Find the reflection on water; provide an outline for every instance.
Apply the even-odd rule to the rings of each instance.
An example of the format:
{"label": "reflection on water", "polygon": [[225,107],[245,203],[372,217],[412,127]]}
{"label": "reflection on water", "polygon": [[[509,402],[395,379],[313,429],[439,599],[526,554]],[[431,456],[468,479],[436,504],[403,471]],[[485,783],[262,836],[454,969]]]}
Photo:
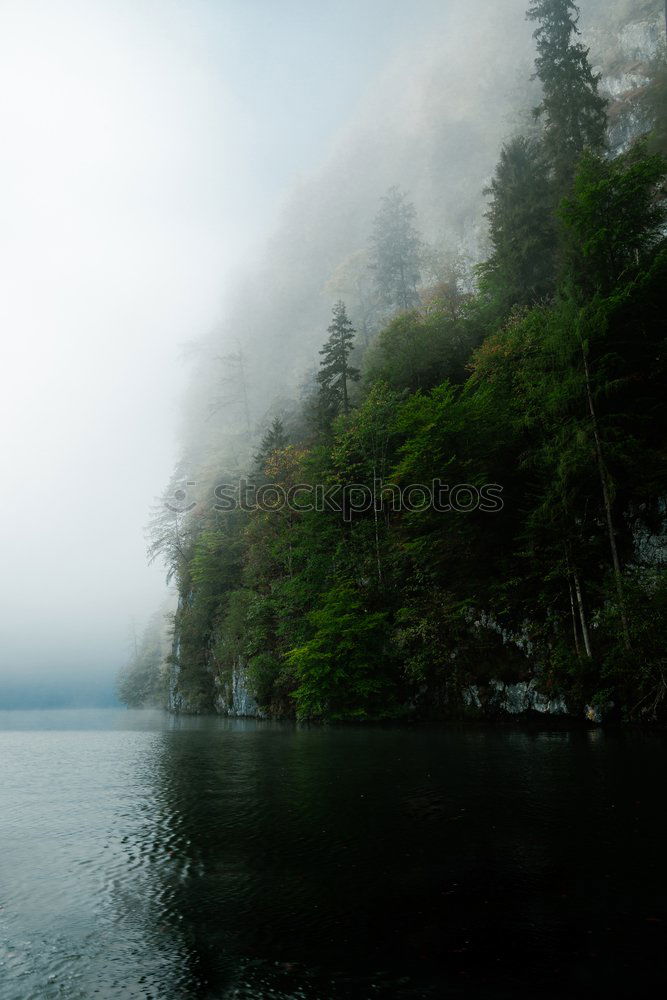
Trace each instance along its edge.
{"label": "reflection on water", "polygon": [[579,731],[326,729],[212,719],[174,720],[155,713],[61,713],[0,713],[0,996],[1,1000],[120,998],[306,998],[571,996],[580,991],[640,996],[667,974],[664,839],[666,811],[661,792],[666,755],[663,737]]}

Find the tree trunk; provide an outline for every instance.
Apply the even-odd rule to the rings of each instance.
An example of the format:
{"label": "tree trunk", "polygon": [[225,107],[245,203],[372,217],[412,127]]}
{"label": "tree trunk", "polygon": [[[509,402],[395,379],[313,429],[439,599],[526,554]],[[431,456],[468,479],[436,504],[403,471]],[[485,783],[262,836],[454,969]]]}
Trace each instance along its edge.
{"label": "tree trunk", "polygon": [[592,658],[590,638],[588,627],[586,620],[585,611],[579,577],[576,569],[573,569],[573,577],[575,588],[584,644],[587,657]]}
{"label": "tree trunk", "polygon": [[608,474],[604,460],[591,387],[589,370],[585,347],[582,342],[582,351],[584,367],[587,400],[592,423],[595,445],[598,470],[601,486],[605,511],[616,586],[626,649],[630,649],[630,641],[627,617],[626,613],[622,577],[616,542],[608,483]]}
{"label": "tree trunk", "polygon": [[342,332],[341,335],[341,359],[342,363],[341,372],[341,376],[343,399],[343,411],[346,417],[349,415],[349,405],[347,379],[347,362],[345,350],[345,344]]}
{"label": "tree trunk", "polygon": [[250,417],[248,395],[248,390],[246,377],[244,355],[239,347],[238,358],[238,368],[240,379],[246,429],[246,432],[249,436],[251,431],[250,422]]}
{"label": "tree trunk", "polygon": [[573,633],[576,655],[579,660],[581,656],[578,634],[576,615],[574,596],[571,579],[568,574],[568,585],[570,601]]}
{"label": "tree trunk", "polygon": [[378,585],[382,587],[382,572],[379,537],[378,513],[376,491],[376,483],[378,482],[375,467],[373,470],[373,502],[374,520],[375,542],[378,581]]}

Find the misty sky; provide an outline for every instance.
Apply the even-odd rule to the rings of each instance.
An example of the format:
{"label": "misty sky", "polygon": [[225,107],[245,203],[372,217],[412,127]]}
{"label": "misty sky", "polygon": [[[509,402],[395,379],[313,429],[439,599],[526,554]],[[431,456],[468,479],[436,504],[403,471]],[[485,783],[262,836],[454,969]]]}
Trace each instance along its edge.
{"label": "misty sky", "polygon": [[251,267],[291,188],[317,166],[383,69],[446,14],[445,0],[123,0],[0,0],[0,316],[3,350],[1,399],[3,514],[0,524],[0,678],[36,674],[112,674],[126,657],[131,618],[141,626],[164,598],[163,569],[146,567],[143,528],[150,505],[167,480],[176,457],[178,402],[188,371],[181,359],[183,345],[216,326],[235,276]]}

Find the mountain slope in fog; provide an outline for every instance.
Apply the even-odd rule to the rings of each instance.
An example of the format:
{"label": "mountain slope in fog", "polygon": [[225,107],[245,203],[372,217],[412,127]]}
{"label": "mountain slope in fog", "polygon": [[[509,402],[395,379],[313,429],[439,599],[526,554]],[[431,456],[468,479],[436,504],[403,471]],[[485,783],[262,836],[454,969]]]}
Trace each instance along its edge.
{"label": "mountain slope in fog", "polygon": [[[466,276],[486,252],[485,195],[503,141],[514,134],[535,131],[530,109],[538,102],[539,89],[532,79],[534,54],[533,27],[525,18],[526,0],[458,2],[443,5],[441,21],[424,27],[422,43],[398,54],[354,113],[347,128],[335,139],[319,171],[296,186],[284,207],[281,222],[269,240],[264,258],[248,275],[213,334],[201,345],[187,402],[183,446],[186,468],[192,471],[216,453],[243,465],[248,452],[238,434],[247,439],[247,412],[239,387],[238,368],[225,360],[242,350],[251,436],[256,436],[285,397],[294,393],[310,371],[338,291],[334,278],[347,259],[366,250],[380,197],[394,184],[405,190],[416,205],[420,228],[435,257],[456,254]],[[591,59],[616,99],[640,80],[642,61],[655,54],[663,30],[660,2],[581,0],[583,38],[591,47]],[[357,320],[354,301],[349,304],[353,321]]]}

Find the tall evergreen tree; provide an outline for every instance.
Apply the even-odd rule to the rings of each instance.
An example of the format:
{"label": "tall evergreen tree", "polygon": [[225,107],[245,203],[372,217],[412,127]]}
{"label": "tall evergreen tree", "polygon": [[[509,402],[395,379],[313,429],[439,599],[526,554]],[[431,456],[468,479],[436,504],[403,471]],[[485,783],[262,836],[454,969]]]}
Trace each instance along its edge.
{"label": "tall evergreen tree", "polygon": [[606,101],[598,92],[599,77],[593,73],[588,58],[589,50],[575,39],[580,33],[578,27],[579,9],[573,0],[533,0],[526,16],[539,24],[534,34],[537,43],[536,74],[543,86],[543,100],[533,112],[537,118],[543,118],[545,151],[552,167],[557,197],[567,193],[571,185],[578,162],[584,150],[599,151],[604,147],[606,135]]}
{"label": "tall evergreen tree", "polygon": [[322,359],[317,379],[321,391],[334,406],[336,412],[349,413],[349,383],[359,381],[360,371],[349,364],[349,356],[353,347],[355,330],[348,318],[345,305],[342,301],[338,301],[333,308],[333,319],[328,328],[330,336],[320,352]]}
{"label": "tall evergreen tree", "polygon": [[371,242],[371,267],[374,273],[376,287],[380,298],[385,307],[393,311],[406,311],[417,306],[419,302],[418,290],[422,253],[422,243],[415,225],[416,210],[405,194],[396,187],[392,187],[382,199],[380,210],[375,219]]}
{"label": "tall evergreen tree", "polygon": [[288,443],[288,438],[284,428],[283,421],[278,417],[274,417],[270,427],[265,433],[262,438],[259,449],[254,459],[256,473],[261,477],[264,477],[266,464],[268,460],[274,452],[284,449]]}
{"label": "tall evergreen tree", "polygon": [[519,136],[503,146],[494,177],[486,192],[492,199],[487,215],[492,251],[491,258],[479,269],[484,291],[505,310],[517,304],[530,305],[552,292],[554,285],[556,235],[551,208],[550,187],[542,151],[539,144]]}

